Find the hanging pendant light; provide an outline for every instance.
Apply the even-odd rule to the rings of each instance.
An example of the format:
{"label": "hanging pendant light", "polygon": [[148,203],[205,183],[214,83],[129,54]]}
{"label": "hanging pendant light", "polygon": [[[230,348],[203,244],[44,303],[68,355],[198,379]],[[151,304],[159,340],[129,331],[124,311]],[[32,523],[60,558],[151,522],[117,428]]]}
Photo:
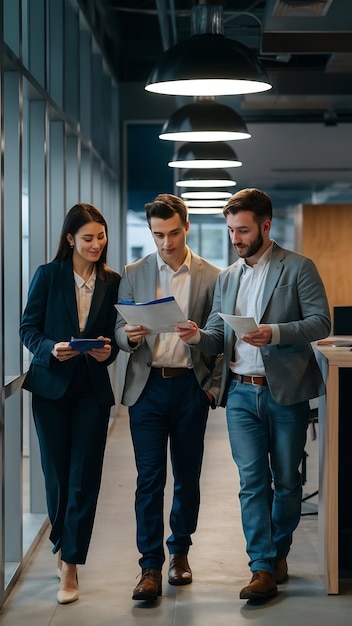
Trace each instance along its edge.
{"label": "hanging pendant light", "polygon": [[223,215],[223,209],[221,208],[210,207],[204,208],[205,207],[200,208],[188,207],[188,213],[194,215]]}
{"label": "hanging pendant light", "polygon": [[219,3],[215,4],[210,1],[203,0],[202,4],[193,6],[191,10],[191,27],[194,34],[188,39],[168,49],[152,70],[145,87],[147,91],[162,94],[192,96],[212,95],[212,96],[256,93],[269,90],[272,86],[264,69],[252,50],[240,43],[223,36],[223,8]]}
{"label": "hanging pendant light", "polygon": [[243,119],[229,106],[216,102],[214,98],[203,98],[197,100],[191,104],[185,105],[172,114],[170,118],[164,123],[159,138],[164,140],[179,141],[211,142],[216,141],[230,141],[250,138],[251,136]]}
{"label": "hanging pendant light", "polygon": [[221,200],[225,201],[232,196],[230,192],[224,190],[220,191],[215,191],[210,190],[206,191],[188,191],[181,193],[181,198],[185,200],[188,203],[189,200]]}
{"label": "hanging pendant light", "polygon": [[188,170],[181,174],[179,178],[175,183],[177,187],[192,188],[207,188],[232,187],[237,185],[237,182],[233,180],[230,174],[225,170],[218,169],[212,170],[200,169],[202,170]]}
{"label": "hanging pendant light", "polygon": [[204,200],[187,200],[186,204],[187,204],[188,207],[193,208],[222,208],[224,207],[226,203],[226,199],[220,200],[202,199]]}
{"label": "hanging pendant light", "polygon": [[235,152],[227,143],[221,142],[206,142],[189,142],[182,145],[175,153],[172,159],[168,164],[169,167],[178,168],[203,168],[208,169],[219,168],[238,167],[242,165]]}

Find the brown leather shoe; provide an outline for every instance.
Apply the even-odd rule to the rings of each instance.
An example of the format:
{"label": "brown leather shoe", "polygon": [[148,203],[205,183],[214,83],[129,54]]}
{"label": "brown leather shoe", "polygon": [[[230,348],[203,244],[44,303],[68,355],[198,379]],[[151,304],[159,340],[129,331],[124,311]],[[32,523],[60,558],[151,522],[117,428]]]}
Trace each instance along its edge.
{"label": "brown leather shoe", "polygon": [[187,555],[181,554],[170,554],[170,559],[168,576],[168,580],[169,584],[174,585],[184,585],[192,583],[192,572],[188,562]]}
{"label": "brown leather shoe", "polygon": [[265,600],[276,596],[278,592],[274,576],[265,570],[259,570],[254,572],[250,583],[241,590],[240,595],[240,599],[255,600]]}
{"label": "brown leather shoe", "polygon": [[274,576],[276,583],[277,584],[281,584],[287,581],[288,579],[288,572],[287,561],[285,557],[280,557],[276,559],[275,558],[274,571]]}
{"label": "brown leather shoe", "polygon": [[152,568],[142,569],[141,577],[140,581],[133,591],[132,599],[144,601],[155,602],[162,592],[162,575],[160,570],[154,569]]}

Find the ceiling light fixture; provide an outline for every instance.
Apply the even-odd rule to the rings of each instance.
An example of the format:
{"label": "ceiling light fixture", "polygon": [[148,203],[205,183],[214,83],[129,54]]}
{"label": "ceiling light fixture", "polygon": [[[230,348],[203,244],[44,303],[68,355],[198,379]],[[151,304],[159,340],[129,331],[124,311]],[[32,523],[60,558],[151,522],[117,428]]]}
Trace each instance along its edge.
{"label": "ceiling light fixture", "polygon": [[199,215],[222,215],[223,213],[223,209],[221,208],[191,208],[193,207],[188,208],[188,214]]}
{"label": "ceiling light fixture", "polygon": [[251,138],[251,136],[243,119],[229,106],[216,102],[214,98],[206,98],[202,99],[198,99],[191,104],[185,105],[172,114],[170,118],[164,123],[159,139],[186,142],[191,141],[198,142],[231,141]]}
{"label": "ceiling light fixture", "polygon": [[216,169],[218,170],[186,170],[175,183],[177,187],[191,188],[189,187],[198,188],[210,188],[229,187],[236,186],[237,182],[233,180],[229,173],[225,170]]}
{"label": "ceiling light fixture", "polygon": [[231,196],[231,193],[227,191],[189,191],[181,193],[181,198],[185,200],[188,204],[188,200],[219,200],[221,199],[226,200]]}
{"label": "ceiling light fixture", "polygon": [[191,12],[191,27],[192,37],[173,46],[166,51],[153,69],[144,88],[148,91],[161,94],[191,96],[214,95],[212,96],[256,93],[268,90],[272,87],[264,69],[252,50],[240,43],[223,36],[223,8],[219,2],[215,4],[210,1],[202,0],[202,3],[192,7]]}
{"label": "ceiling light fixture", "polygon": [[186,203],[188,207],[193,208],[219,208],[224,207],[226,203],[225,199],[221,200],[187,200]]}
{"label": "ceiling light fixture", "polygon": [[207,169],[216,168],[239,167],[242,163],[238,158],[234,150],[227,144],[223,142],[219,143],[209,142],[210,143],[200,142],[189,142],[182,145],[175,153],[172,159],[168,164],[169,167],[178,168],[203,168]]}

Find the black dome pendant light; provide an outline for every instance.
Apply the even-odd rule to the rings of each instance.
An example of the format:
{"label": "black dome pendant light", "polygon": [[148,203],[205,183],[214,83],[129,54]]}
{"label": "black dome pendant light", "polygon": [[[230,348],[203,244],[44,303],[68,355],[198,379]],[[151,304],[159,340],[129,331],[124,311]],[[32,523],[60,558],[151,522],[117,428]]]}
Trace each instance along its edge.
{"label": "black dome pendant light", "polygon": [[161,94],[191,96],[217,96],[256,93],[269,90],[272,86],[266,73],[260,62],[252,50],[240,43],[225,37],[223,33],[223,7],[220,0],[199,0],[199,3],[191,8],[191,29],[194,34],[188,39],[177,44],[167,50],[152,70],[145,86],[147,91]]}

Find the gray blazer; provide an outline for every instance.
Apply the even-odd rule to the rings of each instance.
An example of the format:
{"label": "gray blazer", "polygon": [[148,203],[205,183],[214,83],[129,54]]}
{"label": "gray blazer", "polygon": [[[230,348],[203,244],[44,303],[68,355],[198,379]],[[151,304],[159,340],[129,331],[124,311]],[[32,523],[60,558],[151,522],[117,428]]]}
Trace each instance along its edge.
{"label": "gray blazer", "polygon": [[[298,403],[325,394],[323,379],[310,342],[329,336],[331,325],[328,303],[323,283],[314,264],[310,259],[291,251],[283,249],[274,242],[271,260],[266,280],[259,323],[278,324],[280,332],[280,344],[263,346],[261,351],[268,383],[272,396],[279,404],[286,405]],[[241,263],[237,261],[219,275],[215,291],[213,307],[207,323],[201,334],[201,339],[197,348],[208,354],[216,354],[223,351],[223,375],[219,401],[223,405],[233,346],[236,340],[236,336],[231,327],[220,318],[218,312],[234,315],[241,271]]]}
{"label": "gray blazer", "polygon": [[[143,390],[149,377],[156,334],[149,334],[140,346],[134,350],[129,345],[127,335],[124,330],[125,320],[118,313],[115,329],[115,336],[118,346],[123,350],[130,353],[122,398],[122,404],[130,406],[136,402]],[[191,252],[191,274],[190,295],[188,309],[188,318],[196,321],[199,326],[203,327],[211,310],[215,285],[220,269]],[[157,295],[158,277],[157,251],[125,267],[122,276],[119,288],[119,300],[139,302],[153,301]],[[204,355],[200,350],[190,350],[193,368],[200,387],[205,391],[210,391],[217,402],[220,390],[222,366],[222,356],[214,356]]]}

